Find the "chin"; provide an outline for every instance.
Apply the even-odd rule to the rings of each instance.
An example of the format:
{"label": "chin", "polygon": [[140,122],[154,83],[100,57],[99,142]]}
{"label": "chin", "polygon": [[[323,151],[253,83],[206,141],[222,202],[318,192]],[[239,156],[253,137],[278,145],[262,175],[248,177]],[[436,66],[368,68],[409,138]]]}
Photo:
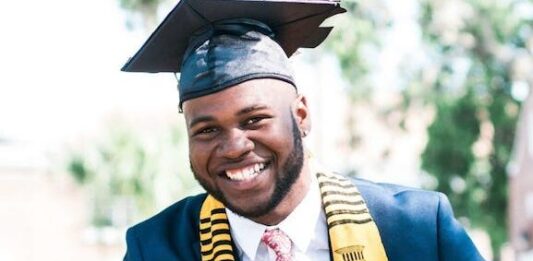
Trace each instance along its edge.
{"label": "chin", "polygon": [[[267,214],[273,210],[276,206],[271,205],[272,196],[268,197],[259,196],[245,199],[244,202],[233,201],[222,198],[220,201],[228,208],[235,213],[241,216],[248,218],[255,218],[263,216]],[[269,198],[266,200],[264,199]]]}

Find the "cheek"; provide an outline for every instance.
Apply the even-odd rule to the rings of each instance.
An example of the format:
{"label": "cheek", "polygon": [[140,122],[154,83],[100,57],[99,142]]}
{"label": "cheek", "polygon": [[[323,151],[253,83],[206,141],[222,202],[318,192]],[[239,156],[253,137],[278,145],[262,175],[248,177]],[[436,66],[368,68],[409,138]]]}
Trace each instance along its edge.
{"label": "cheek", "polygon": [[279,154],[284,154],[292,149],[293,145],[292,136],[292,130],[291,126],[286,126],[281,124],[277,124],[279,125],[272,126],[255,133],[251,138],[257,143],[255,145],[260,144]]}
{"label": "cheek", "polygon": [[202,148],[201,150],[200,146],[190,145],[189,148],[189,158],[194,168],[198,171],[201,166],[205,164],[202,163],[205,162],[205,153],[202,153]]}
{"label": "cheek", "polygon": [[191,163],[196,171],[204,172],[207,171],[209,160],[214,148],[212,145],[195,142],[194,143],[190,143],[189,148],[189,158],[191,162]]}

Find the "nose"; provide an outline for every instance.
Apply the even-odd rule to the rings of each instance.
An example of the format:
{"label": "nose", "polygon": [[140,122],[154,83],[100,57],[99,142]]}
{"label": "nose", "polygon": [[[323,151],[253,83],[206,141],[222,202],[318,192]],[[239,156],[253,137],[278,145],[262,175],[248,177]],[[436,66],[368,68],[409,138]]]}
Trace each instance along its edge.
{"label": "nose", "polygon": [[231,159],[238,159],[250,152],[254,149],[254,144],[252,140],[250,140],[246,134],[246,131],[237,128],[229,131],[228,132],[220,143],[219,148],[220,155],[226,158]]}

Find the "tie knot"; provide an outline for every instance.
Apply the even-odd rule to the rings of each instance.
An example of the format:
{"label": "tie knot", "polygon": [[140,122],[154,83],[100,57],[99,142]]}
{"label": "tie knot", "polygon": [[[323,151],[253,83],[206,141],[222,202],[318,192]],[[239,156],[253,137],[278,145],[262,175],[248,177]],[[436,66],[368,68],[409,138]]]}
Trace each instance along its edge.
{"label": "tie knot", "polygon": [[291,251],[292,243],[290,239],[284,232],[277,228],[276,229],[266,230],[263,235],[261,240],[270,248],[275,252],[276,256],[276,261],[288,261],[292,260],[291,257]]}

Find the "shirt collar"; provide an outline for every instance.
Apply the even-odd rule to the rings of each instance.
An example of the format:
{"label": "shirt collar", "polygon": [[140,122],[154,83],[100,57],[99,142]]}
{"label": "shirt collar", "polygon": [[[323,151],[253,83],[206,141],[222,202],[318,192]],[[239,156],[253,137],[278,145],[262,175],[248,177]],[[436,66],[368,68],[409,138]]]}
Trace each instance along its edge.
{"label": "shirt collar", "polygon": [[249,260],[255,260],[256,253],[260,243],[261,238],[267,226],[260,224],[239,215],[226,208],[227,217],[230,224],[230,229],[233,241],[241,254],[243,253],[251,259]]}
{"label": "shirt collar", "polygon": [[319,220],[322,211],[320,194],[318,186],[318,182],[315,175],[311,174],[311,182],[309,190],[304,198],[287,218],[275,226],[269,227],[258,223],[234,213],[230,210],[226,209],[231,232],[233,240],[240,252],[246,255],[252,260],[254,260],[263,234],[265,229],[278,227],[290,237],[296,248],[305,253],[315,232],[316,224]]}

